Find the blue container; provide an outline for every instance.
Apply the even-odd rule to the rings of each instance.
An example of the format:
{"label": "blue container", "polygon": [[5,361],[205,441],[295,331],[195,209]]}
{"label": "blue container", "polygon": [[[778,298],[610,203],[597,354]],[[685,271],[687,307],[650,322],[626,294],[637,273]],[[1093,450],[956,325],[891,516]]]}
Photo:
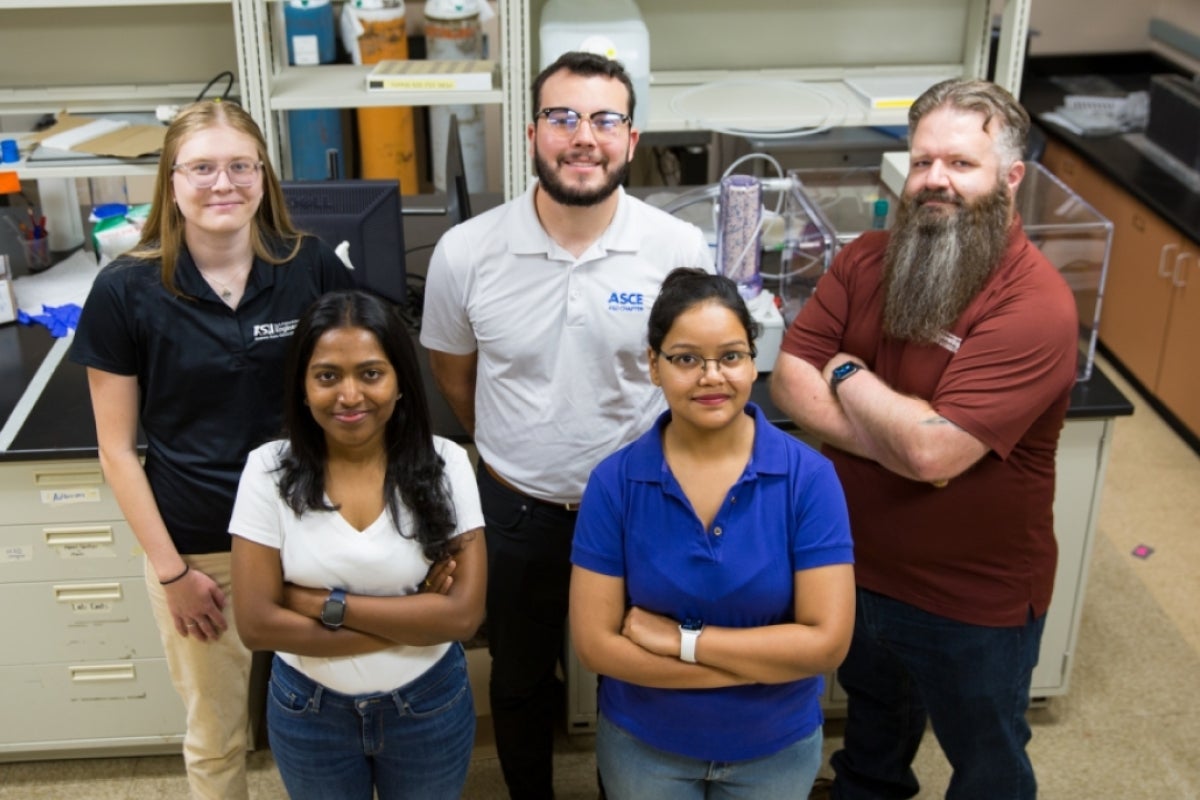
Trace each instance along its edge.
{"label": "blue container", "polygon": [[[288,111],[289,144],[291,153],[292,178],[298,180],[322,180],[337,176],[345,176],[341,111],[334,109]],[[285,20],[289,64],[301,66],[332,63],[336,57],[335,18],[331,0],[287,0],[285,7]],[[334,151],[332,170],[330,151]]]}
{"label": "blue container", "polygon": [[289,0],[285,6],[285,20],[289,65],[307,65],[332,63],[336,57],[335,20],[332,3],[328,0]]}
{"label": "blue container", "polygon": [[[324,180],[336,176],[345,177],[341,111],[337,109],[287,111],[292,170],[292,178],[298,180]],[[330,169],[330,150],[335,151],[336,171]]]}

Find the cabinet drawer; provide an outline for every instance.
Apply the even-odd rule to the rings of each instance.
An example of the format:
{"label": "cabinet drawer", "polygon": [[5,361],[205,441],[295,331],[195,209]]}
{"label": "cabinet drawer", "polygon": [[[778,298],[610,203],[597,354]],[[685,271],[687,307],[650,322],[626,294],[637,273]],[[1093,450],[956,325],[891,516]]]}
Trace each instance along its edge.
{"label": "cabinet drawer", "polygon": [[97,458],[61,461],[13,462],[0,464],[0,508],[5,508],[5,523],[72,522],[96,520],[119,519],[123,517],[109,486],[105,481]]}
{"label": "cabinet drawer", "polygon": [[128,525],[123,521],[7,525],[0,527],[0,583],[52,580],[124,577],[144,574],[144,562],[141,548]]}
{"label": "cabinet drawer", "polygon": [[0,703],[4,708],[5,725],[0,726],[0,752],[54,748],[64,742],[76,742],[82,747],[95,740],[116,744],[125,737],[176,737],[186,729],[184,708],[170,681],[165,659],[140,659],[129,661],[97,662],[0,667]]}
{"label": "cabinet drawer", "polygon": [[0,649],[0,666],[37,663],[162,658],[162,646],[152,615],[145,585],[141,577],[117,580],[84,582],[64,581],[0,585],[0,608],[9,609],[4,626],[6,646]]}

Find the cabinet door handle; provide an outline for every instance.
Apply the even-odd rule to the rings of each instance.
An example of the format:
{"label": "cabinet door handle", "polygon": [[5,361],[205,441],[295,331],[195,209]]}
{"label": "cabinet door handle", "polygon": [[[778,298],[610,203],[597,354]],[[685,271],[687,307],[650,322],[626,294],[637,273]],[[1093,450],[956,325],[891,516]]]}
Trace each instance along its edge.
{"label": "cabinet door handle", "polygon": [[34,472],[34,483],[38,486],[60,486],[98,485],[104,482],[102,471],[98,467],[94,469],[82,470],[77,469],[71,470],[38,470]]}
{"label": "cabinet door handle", "polygon": [[133,664],[116,664],[112,665],[73,665],[68,667],[72,682],[81,683],[88,682],[121,681],[136,680],[136,670]]}
{"label": "cabinet door handle", "polygon": [[87,526],[85,527],[67,527],[47,528],[43,529],[46,545],[52,547],[64,547],[84,545],[113,545],[115,537],[112,526]]}
{"label": "cabinet door handle", "polygon": [[1179,245],[1173,243],[1164,245],[1160,251],[1160,259],[1157,270],[1157,274],[1161,278],[1167,279],[1172,278],[1172,272],[1167,266],[1167,262],[1170,254],[1174,253],[1179,249]]}
{"label": "cabinet door handle", "polygon": [[1172,282],[1175,287],[1179,288],[1183,288],[1187,285],[1186,276],[1186,269],[1184,265],[1190,260],[1195,260],[1195,254],[1189,251],[1182,251],[1176,256],[1174,266],[1172,277]]}
{"label": "cabinet door handle", "polygon": [[102,600],[119,601],[123,598],[121,583],[114,582],[112,583],[82,584],[54,585],[53,590],[56,602],[67,603]]}

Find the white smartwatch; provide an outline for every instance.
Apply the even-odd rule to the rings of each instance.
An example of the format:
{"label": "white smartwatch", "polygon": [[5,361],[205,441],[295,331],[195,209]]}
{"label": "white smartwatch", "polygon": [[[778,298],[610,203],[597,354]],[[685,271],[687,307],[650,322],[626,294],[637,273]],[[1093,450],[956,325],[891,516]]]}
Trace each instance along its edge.
{"label": "white smartwatch", "polygon": [[695,652],[697,641],[705,625],[701,620],[688,618],[684,620],[679,626],[681,636],[680,651],[679,657],[682,661],[690,663],[697,663]]}

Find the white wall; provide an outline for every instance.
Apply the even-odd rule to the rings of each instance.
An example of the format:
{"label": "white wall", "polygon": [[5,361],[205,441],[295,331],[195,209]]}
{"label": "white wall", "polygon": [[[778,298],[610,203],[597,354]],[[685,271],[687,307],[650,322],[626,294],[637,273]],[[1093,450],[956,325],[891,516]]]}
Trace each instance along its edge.
{"label": "white wall", "polygon": [[[1149,20],[1154,17],[1164,19],[1200,35],[1200,3],[1195,0],[1153,0],[1146,2],[1097,3],[1093,0],[1033,0],[1030,27],[1039,34],[1031,40],[1030,51],[1033,55],[1147,50],[1153,46],[1148,34]],[[1003,0],[994,0],[993,5],[997,13],[1003,6]]]}

